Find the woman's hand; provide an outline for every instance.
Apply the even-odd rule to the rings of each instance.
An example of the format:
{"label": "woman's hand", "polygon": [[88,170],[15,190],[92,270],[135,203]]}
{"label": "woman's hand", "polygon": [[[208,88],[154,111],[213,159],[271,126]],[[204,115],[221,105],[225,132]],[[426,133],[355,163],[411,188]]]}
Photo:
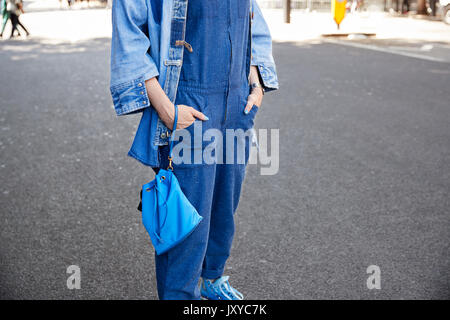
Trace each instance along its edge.
{"label": "woman's hand", "polygon": [[258,88],[253,88],[247,99],[247,103],[245,109],[244,108],[244,113],[249,113],[253,106],[260,107],[262,102],[263,97],[263,93],[262,88],[256,87]]}
{"label": "woman's hand", "polygon": [[[173,126],[175,115],[175,108],[173,104],[164,92],[156,78],[151,78],[145,82],[148,95],[151,103],[157,112],[159,117],[168,128],[173,130]],[[187,127],[191,125],[196,119],[204,120],[210,120],[204,114],[189,106],[183,105],[178,105],[178,112],[177,129],[182,129]]]}
{"label": "woman's hand", "polygon": [[[178,110],[177,129],[183,129],[193,124],[196,119],[205,121],[210,119],[203,114],[203,113],[189,106],[180,104],[176,106],[178,106]],[[168,128],[173,128],[174,119],[175,115],[175,108],[173,104],[165,110],[170,111],[159,115],[161,119]]]}
{"label": "woman's hand", "polygon": [[[253,88],[247,99],[247,103],[245,108],[244,111],[245,114],[249,113],[253,106],[254,104],[258,107],[260,107],[262,103],[263,95],[263,89],[260,87],[257,87]],[[260,84],[259,74],[258,70],[256,66],[251,66],[250,68],[249,81],[250,84],[255,83]]]}

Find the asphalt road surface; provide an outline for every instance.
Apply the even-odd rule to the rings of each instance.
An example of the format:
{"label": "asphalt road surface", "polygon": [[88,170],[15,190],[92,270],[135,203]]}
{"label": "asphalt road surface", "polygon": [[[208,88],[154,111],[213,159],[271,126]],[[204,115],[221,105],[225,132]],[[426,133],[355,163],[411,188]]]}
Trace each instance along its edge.
{"label": "asphalt road surface", "polygon": [[[332,43],[301,44],[274,43],[281,90],[266,95],[256,121],[257,128],[280,128],[280,165],[278,175],[262,176],[257,165],[250,166],[236,217],[237,227],[233,251],[226,270],[234,286],[251,299],[449,299],[450,251],[450,105],[449,100],[450,64]],[[0,47],[0,177],[0,299],[157,299],[152,246],[136,209],[139,187],[153,178],[152,171],[126,156],[140,116],[115,117],[108,88],[109,39],[98,39],[75,44],[48,44],[32,39],[28,41],[3,41]],[[69,265],[78,265],[81,271],[81,289],[69,290],[66,285]],[[371,264],[381,269],[381,289],[367,289],[367,270]]]}

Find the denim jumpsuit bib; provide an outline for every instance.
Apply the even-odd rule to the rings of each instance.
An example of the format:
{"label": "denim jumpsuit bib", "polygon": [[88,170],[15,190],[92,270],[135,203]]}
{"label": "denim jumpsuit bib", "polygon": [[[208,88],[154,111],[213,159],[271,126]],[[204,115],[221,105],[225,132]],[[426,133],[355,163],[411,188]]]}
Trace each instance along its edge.
{"label": "denim jumpsuit bib", "polygon": [[[234,232],[234,214],[238,204],[248,156],[250,140],[248,135],[244,137],[245,158],[242,162],[242,153],[237,150],[242,138],[233,138],[234,143],[229,143],[225,135],[227,129],[241,129],[245,131],[253,127],[253,121],[258,108],[254,106],[248,115],[244,111],[249,93],[248,78],[250,65],[249,20],[250,0],[189,0],[186,27],[186,42],[191,45],[192,51],[187,44],[183,54],[183,64],[175,103],[190,106],[204,113],[210,119],[206,121],[196,120],[194,124],[185,129],[191,137],[184,136],[175,142],[174,157],[177,157],[176,147],[185,146],[190,151],[188,156],[183,159],[190,159],[179,164],[174,158],[174,172],[180,183],[182,190],[204,219],[190,236],[177,246],[165,254],[156,256],[156,270],[159,299],[200,299],[198,281],[200,277],[214,279],[222,276],[226,261],[229,256]],[[212,163],[198,162],[205,149],[222,143],[223,154],[213,152],[216,161]],[[203,135],[209,129],[214,129],[222,134],[224,138],[207,140]],[[167,167],[168,146],[160,147],[161,167]],[[224,163],[231,151],[232,163]]]}

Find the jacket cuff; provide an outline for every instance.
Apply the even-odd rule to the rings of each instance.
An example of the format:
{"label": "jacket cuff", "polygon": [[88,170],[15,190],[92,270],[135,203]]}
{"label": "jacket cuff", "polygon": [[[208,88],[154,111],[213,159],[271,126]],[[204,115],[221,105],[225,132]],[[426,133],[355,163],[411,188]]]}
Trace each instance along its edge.
{"label": "jacket cuff", "polygon": [[257,67],[262,84],[263,87],[266,92],[279,89],[279,85],[277,77],[276,68],[275,64],[270,62],[264,62],[260,63],[252,61],[251,65],[257,66]]}
{"label": "jacket cuff", "polygon": [[136,113],[141,111],[146,108],[150,106],[150,102],[148,96],[145,84],[145,81],[159,75],[158,71],[153,71],[145,74],[141,76],[136,79],[131,80],[115,85],[111,85],[110,89],[116,114],[118,116]]}

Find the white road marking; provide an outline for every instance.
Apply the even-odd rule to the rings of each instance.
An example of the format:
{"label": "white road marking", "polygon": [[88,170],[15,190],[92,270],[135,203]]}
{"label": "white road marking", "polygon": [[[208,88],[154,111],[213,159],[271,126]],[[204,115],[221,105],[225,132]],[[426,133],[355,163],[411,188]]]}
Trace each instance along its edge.
{"label": "white road marking", "polygon": [[450,61],[417,53],[400,51],[389,48],[384,48],[373,45],[342,41],[335,40],[329,39],[325,39],[322,41],[326,42],[336,44],[353,47],[376,51],[381,52],[393,54],[400,55],[408,57],[431,61],[436,62],[446,63],[450,63]]}

